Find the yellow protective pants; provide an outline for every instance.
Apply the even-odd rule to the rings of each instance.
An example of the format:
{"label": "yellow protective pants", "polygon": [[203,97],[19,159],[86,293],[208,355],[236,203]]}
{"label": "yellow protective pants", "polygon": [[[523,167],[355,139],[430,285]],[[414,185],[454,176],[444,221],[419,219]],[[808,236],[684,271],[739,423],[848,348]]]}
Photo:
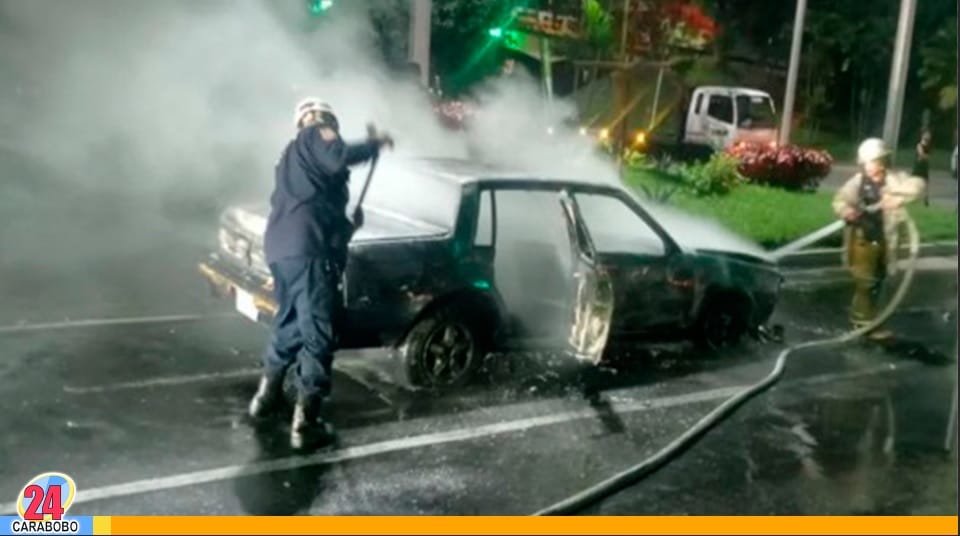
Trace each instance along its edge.
{"label": "yellow protective pants", "polygon": [[848,244],[848,255],[850,270],[854,280],[854,290],[850,313],[850,319],[856,329],[869,323],[876,317],[878,304],[887,271],[886,262],[886,247],[884,242],[872,242],[865,240],[861,230],[855,229]]}

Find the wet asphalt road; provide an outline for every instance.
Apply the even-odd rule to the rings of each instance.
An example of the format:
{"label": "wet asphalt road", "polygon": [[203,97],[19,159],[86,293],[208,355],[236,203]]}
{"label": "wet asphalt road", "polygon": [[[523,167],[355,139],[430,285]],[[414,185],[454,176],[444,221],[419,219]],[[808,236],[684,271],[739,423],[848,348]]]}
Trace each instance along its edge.
{"label": "wet asphalt road", "polygon": [[[0,503],[7,511],[20,487],[34,474],[58,469],[73,476],[81,490],[71,512],[81,514],[529,514],[656,452],[726,397],[768,373],[780,345],[752,343],[718,356],[695,355],[682,348],[658,348],[622,357],[606,368],[580,367],[550,355],[493,356],[476,386],[441,397],[404,391],[391,382],[389,356],[379,351],[340,354],[330,417],[340,430],[340,445],[307,457],[293,455],[285,446],[286,427],[256,431],[242,422],[243,409],[255,386],[256,363],[267,333],[232,312],[229,305],[208,296],[194,265],[213,237],[208,221],[170,213],[162,202],[133,205],[89,191],[73,193],[70,207],[53,202],[28,211],[14,200],[2,212],[14,219],[0,230],[5,252],[0,258],[0,395],[3,399],[0,486],[8,495]],[[893,326],[903,337],[888,348],[856,343],[839,348],[795,352],[781,385],[752,402],[667,467],[635,487],[585,512],[612,514],[957,514],[957,456],[943,452],[957,370],[953,358],[956,341],[957,275],[956,268],[921,272]],[[848,283],[841,278],[803,276],[788,286],[776,320],[785,326],[789,343],[843,332]],[[122,317],[128,322],[78,326],[70,322]]]}

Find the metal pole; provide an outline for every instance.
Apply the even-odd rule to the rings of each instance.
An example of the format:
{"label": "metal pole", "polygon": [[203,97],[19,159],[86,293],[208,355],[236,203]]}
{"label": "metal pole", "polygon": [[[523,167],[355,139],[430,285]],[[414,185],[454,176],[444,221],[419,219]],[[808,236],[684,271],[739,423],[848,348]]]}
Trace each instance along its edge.
{"label": "metal pole", "polygon": [[902,0],[891,68],[886,111],[883,132],[883,137],[895,156],[896,153],[901,123],[902,113],[909,61],[916,6],[916,0]]}
{"label": "metal pole", "polygon": [[[944,444],[944,451],[951,452],[956,446],[958,438],[957,432],[958,418],[958,384],[960,384],[960,377],[954,375],[955,382],[950,410],[950,415],[947,424],[947,429]],[[960,353],[955,345],[955,358],[960,357]]]}
{"label": "metal pole", "polygon": [[663,78],[665,68],[662,63],[659,67],[657,79],[649,123],[648,130],[652,131],[655,125],[656,118]]}
{"label": "metal pole", "polygon": [[779,141],[782,145],[789,143],[790,137],[799,67],[800,57],[807,0],[797,0],[788,73],[783,108],[783,113]]}
{"label": "metal pole", "polygon": [[541,49],[542,75],[544,85],[544,89],[548,103],[552,102],[553,97],[552,76],[552,60],[550,46],[550,38],[543,36],[540,43]]}
{"label": "metal pole", "polygon": [[409,7],[410,14],[409,43],[408,55],[410,60],[419,65],[421,83],[428,88],[430,84],[430,48],[432,0],[410,0]]}
{"label": "metal pole", "polygon": [[623,7],[623,16],[621,36],[621,40],[620,55],[621,59],[625,59],[626,57],[627,40],[628,32],[628,17],[630,2],[630,0],[624,0]]}

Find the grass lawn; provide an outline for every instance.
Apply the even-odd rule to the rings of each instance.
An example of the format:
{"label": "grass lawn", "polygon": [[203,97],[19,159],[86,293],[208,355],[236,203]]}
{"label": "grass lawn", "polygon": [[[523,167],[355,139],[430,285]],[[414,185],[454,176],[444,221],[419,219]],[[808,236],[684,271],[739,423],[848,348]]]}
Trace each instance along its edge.
{"label": "grass lawn", "polygon": [[[708,198],[698,198],[679,191],[669,200],[669,204],[696,214],[715,219],[730,229],[754,240],[767,248],[780,246],[831,223],[836,219],[831,208],[833,192],[797,193],[755,185],[743,185],[725,196]],[[913,204],[909,212],[916,222],[923,241],[927,242],[957,239],[957,217],[955,211],[939,207],[925,207],[920,204]],[[677,183],[669,176],[656,171],[629,171],[625,179],[626,184],[633,188],[643,185],[654,188],[669,187]],[[840,246],[842,239],[839,233],[820,242],[819,247]]]}

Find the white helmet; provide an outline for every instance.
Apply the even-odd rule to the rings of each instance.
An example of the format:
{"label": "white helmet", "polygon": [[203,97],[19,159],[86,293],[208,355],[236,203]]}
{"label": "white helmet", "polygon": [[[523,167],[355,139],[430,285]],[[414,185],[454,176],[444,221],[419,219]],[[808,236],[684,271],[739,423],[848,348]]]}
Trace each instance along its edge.
{"label": "white helmet", "polygon": [[861,143],[857,152],[858,163],[863,164],[872,161],[878,160],[890,155],[890,151],[884,141],[879,138],[869,138]]}
{"label": "white helmet", "polygon": [[297,105],[295,110],[294,121],[295,127],[299,127],[301,121],[306,114],[313,112],[333,114],[333,110],[329,105],[318,98],[314,97],[301,100]]}

